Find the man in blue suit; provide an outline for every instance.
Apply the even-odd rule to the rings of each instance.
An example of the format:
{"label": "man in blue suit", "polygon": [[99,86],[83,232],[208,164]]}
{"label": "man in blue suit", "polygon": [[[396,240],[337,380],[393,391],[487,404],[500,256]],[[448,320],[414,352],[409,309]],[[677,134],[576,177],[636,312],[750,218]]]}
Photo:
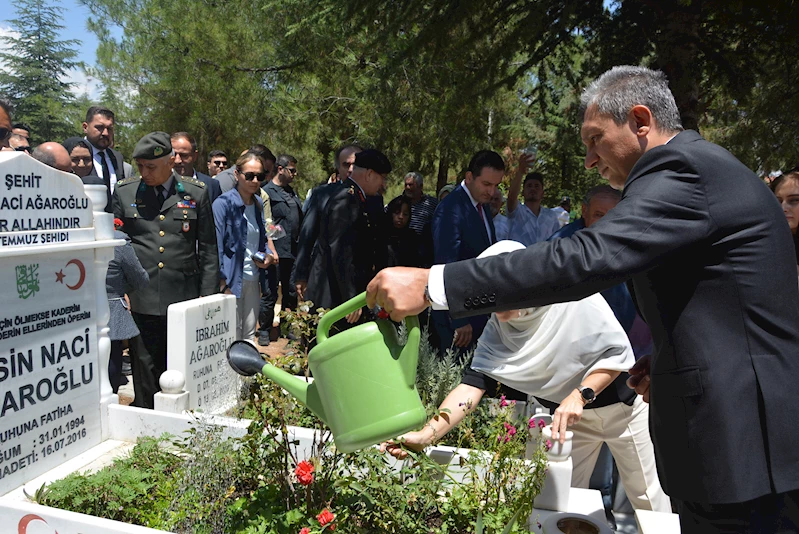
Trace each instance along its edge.
{"label": "man in blue suit", "polygon": [[[470,162],[464,179],[459,186],[438,205],[432,221],[434,260],[437,265],[475,258],[497,240],[496,239],[489,203],[498,185],[504,177],[505,165],[501,156],[496,152],[484,150],[474,155]],[[433,311],[432,316],[433,324],[439,336],[442,356],[448,348],[467,351],[476,343],[490,315],[481,315],[468,318],[453,320],[447,311]]]}

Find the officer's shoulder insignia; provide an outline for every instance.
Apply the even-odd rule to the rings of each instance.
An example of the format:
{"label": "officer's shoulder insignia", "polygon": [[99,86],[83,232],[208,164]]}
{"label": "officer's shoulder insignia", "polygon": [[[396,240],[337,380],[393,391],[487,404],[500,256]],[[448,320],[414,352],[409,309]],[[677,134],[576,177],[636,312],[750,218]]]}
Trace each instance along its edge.
{"label": "officer's shoulder insignia", "polygon": [[139,177],[131,177],[116,182],[116,187],[127,185],[133,183],[137,183],[142,179]]}
{"label": "officer's shoulder insignia", "polygon": [[187,177],[183,176],[185,177],[181,177],[183,182],[200,187],[200,188],[204,188],[207,186],[204,182],[197,180],[192,177]]}
{"label": "officer's shoulder insignia", "polygon": [[348,189],[348,194],[352,195],[356,195],[355,194],[354,186],[350,186]]}

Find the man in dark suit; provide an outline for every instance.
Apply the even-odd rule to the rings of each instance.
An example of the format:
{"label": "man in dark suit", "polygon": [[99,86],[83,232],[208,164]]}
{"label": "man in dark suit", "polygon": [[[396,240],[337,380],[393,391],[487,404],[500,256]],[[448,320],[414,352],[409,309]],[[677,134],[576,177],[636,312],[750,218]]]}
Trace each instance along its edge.
{"label": "man in dark suit", "polygon": [[100,106],[91,106],[87,111],[85,121],[82,125],[86,140],[89,144],[92,154],[94,169],[94,173],[102,179],[108,189],[107,194],[108,201],[105,210],[110,213],[112,208],[111,198],[117,182],[125,179],[124,160],[122,154],[112,148],[114,139],[115,116],[113,112],[107,108]]}
{"label": "man in dark suit", "polygon": [[[654,337],[655,353],[632,368],[631,385],[651,403],[650,422],[660,480],[665,491],[678,502],[682,533],[799,532],[799,405],[794,394],[799,375],[799,294],[791,235],[777,201],[757,177],[729,153],[691,131],[682,131],[678,112],[664,75],[641,67],[616,67],[591,84],[582,96],[582,137],[587,149],[585,167],[595,167],[616,188],[623,188],[622,201],[596,224],[567,238],[537,244],[519,252],[488,259],[433,267],[430,272],[388,269],[372,282],[369,299],[385,306],[396,320],[425,307],[425,285],[435,305],[447,305],[454,316],[543,305],[582,298],[632,277],[633,296]],[[476,293],[486,291],[487,303],[475,301]]]}
{"label": "man in dark suit", "polygon": [[130,343],[135,396],[134,406],[153,409],[154,394],[160,391],[159,378],[166,369],[167,308],[170,304],[217,293],[219,289],[218,253],[213,215],[205,186],[202,182],[175,173],[170,138],[166,132],[154,132],[143,137],[137,144],[133,154],[142,177],[120,181],[113,197],[113,215],[122,220],[137,256],[149,276],[149,284],[130,294],[132,316],[142,334]]}
{"label": "man in dark suit", "polygon": [[213,179],[208,175],[197,171],[194,166],[199,155],[195,138],[186,132],[176,132],[171,135],[171,143],[175,158],[174,170],[178,175],[190,177],[205,184],[211,205],[222,192],[219,182]]}
{"label": "man in dark suit", "polygon": [[[368,212],[367,197],[378,195],[391,168],[388,158],[378,150],[368,149],[357,154],[352,176],[333,192],[324,207],[324,216],[321,220],[319,237],[316,243],[311,266],[306,297],[318,307],[331,308],[339,305],[364,291],[380,266],[385,265],[385,242]],[[360,321],[362,309],[347,316],[348,324]]]}
{"label": "man in dark suit", "polygon": [[[460,185],[438,205],[432,219],[434,264],[446,264],[476,257],[497,240],[490,210],[488,204],[504,175],[505,165],[501,156],[493,151],[483,150],[474,155],[470,162],[464,179]],[[484,314],[466,318],[453,319],[447,311],[437,310],[432,313],[433,323],[439,338],[441,356],[453,346],[466,351],[475,344],[487,322],[489,315]]]}
{"label": "man in dark suit", "polygon": [[[363,150],[359,145],[349,144],[340,147],[334,154],[336,172],[324,183],[309,191],[303,204],[304,218],[300,230],[294,269],[297,296],[301,300],[305,300],[305,292],[307,288],[313,253],[318,238],[326,204],[332,194],[340,188],[343,181],[350,178],[353,171],[355,158],[357,154]],[[382,205],[382,196],[368,197],[367,200],[374,198]]]}

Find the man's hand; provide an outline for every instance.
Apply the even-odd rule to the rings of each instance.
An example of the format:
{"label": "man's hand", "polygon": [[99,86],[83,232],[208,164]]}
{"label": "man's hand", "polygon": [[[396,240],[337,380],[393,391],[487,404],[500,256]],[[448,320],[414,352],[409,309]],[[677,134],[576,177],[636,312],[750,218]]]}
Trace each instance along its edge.
{"label": "man's hand", "polygon": [[428,307],[428,303],[425,298],[425,288],[428,282],[429,269],[421,269],[402,267],[382,269],[367,286],[367,308],[373,308],[376,304],[390,314],[391,319],[398,322],[410,315],[416,315]]}
{"label": "man's hand", "polygon": [[516,171],[518,175],[522,175],[526,174],[529,169],[535,164],[536,156],[528,153],[522,153],[519,157],[519,165]]}
{"label": "man's hand", "polygon": [[635,390],[637,394],[642,395],[644,401],[648,403],[649,401],[650,378],[651,356],[647,355],[638,360],[635,364],[629,371],[630,376],[627,381],[627,386]]}
{"label": "man's hand", "polygon": [[472,333],[473,335],[472,326],[468,324],[455,330],[453,338],[453,343],[456,347],[463,348],[467,347],[472,342]]}
{"label": "man's hand", "polygon": [[307,280],[296,281],[295,285],[298,298],[300,302],[305,301],[305,291],[307,288]]}
{"label": "man's hand", "polygon": [[553,439],[560,441],[561,444],[565,443],[567,428],[575,424],[581,420],[584,404],[585,404],[579,391],[575,389],[572,393],[563,400],[555,411],[552,424],[552,435]]}

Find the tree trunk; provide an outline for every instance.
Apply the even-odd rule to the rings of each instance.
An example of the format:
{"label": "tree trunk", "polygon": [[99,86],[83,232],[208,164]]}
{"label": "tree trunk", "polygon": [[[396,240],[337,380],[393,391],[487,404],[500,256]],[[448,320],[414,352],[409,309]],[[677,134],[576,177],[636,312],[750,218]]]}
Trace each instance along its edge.
{"label": "tree trunk", "polygon": [[447,148],[442,148],[439,153],[439,164],[437,176],[435,194],[437,195],[438,191],[447,184],[449,164],[449,152]]}

